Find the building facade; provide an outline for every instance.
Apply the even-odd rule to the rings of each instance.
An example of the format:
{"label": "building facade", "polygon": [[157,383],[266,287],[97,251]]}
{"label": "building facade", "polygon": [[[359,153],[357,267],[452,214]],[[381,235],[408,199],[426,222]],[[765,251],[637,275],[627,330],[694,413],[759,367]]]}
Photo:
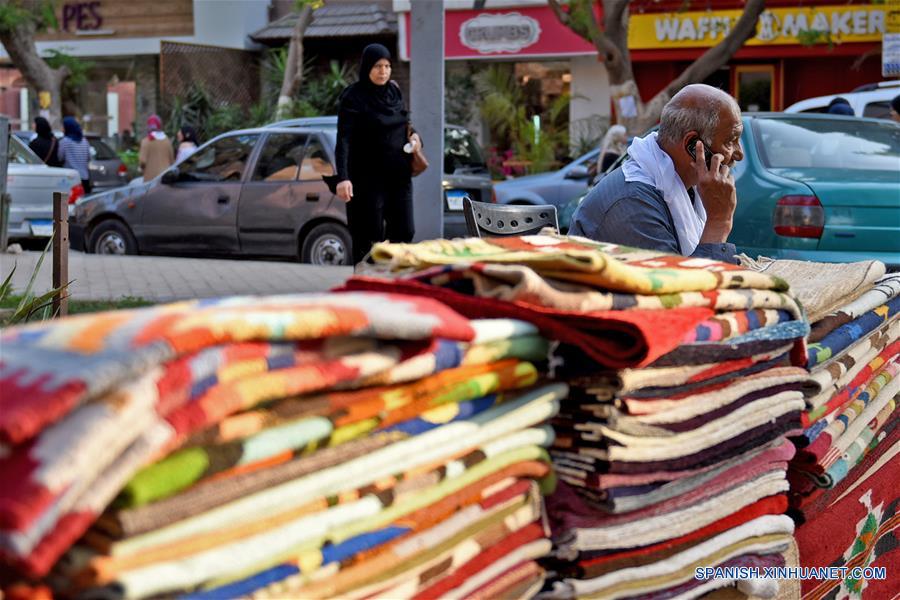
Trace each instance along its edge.
{"label": "building facade", "polygon": [[[813,96],[850,91],[857,86],[881,81],[880,47],[885,25],[885,3],[862,0],[768,0],[754,36],[706,82],[732,93],[745,111],[780,111],[796,101]],[[545,0],[488,0],[479,11],[472,0],[445,0],[445,53],[448,76],[475,64],[495,62],[513,63],[520,82],[538,81],[544,101],[562,93],[570,93],[570,137],[574,146],[579,138],[592,138],[606,129],[614,112],[608,75],[593,46],[560,23]],[[720,42],[743,12],[743,0],[632,0],[630,7],[629,46],[635,79],[644,102],[650,99],[705,52]],[[409,0],[393,0],[398,15],[400,57],[410,60],[411,21]],[[601,8],[597,2],[597,22],[602,22]]]}
{"label": "building facade", "polygon": [[[43,55],[56,51],[90,62],[89,81],[75,91],[76,101],[63,106],[64,112],[81,118],[87,130],[105,135],[120,134],[126,130],[141,135],[147,116],[162,110],[161,97],[179,93],[194,81],[216,90],[216,94],[247,105],[258,96],[259,78],[255,71],[257,62],[252,51],[259,47],[247,35],[268,23],[269,2],[253,0],[73,0],[59,3],[57,7],[59,30],[42,33],[37,39],[37,49]],[[30,91],[6,53],[0,48],[0,111],[11,116],[14,125],[27,130],[37,110],[34,89]]]}

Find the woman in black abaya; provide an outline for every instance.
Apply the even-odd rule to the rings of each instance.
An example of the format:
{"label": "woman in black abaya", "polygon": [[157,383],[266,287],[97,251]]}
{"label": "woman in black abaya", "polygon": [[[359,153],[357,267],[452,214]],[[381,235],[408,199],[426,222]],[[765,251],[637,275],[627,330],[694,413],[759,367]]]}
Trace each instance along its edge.
{"label": "woman in black abaya", "polygon": [[399,86],[391,80],[391,57],[388,49],[379,44],[371,44],[364,49],[360,65],[359,80],[346,88],[340,98],[336,152],[337,174],[336,195],[347,203],[348,223],[352,239],[354,264],[360,262],[375,243],[386,239],[395,242],[411,242],[414,235],[411,189],[411,157],[408,144],[421,144],[418,135],[410,132],[408,115]]}

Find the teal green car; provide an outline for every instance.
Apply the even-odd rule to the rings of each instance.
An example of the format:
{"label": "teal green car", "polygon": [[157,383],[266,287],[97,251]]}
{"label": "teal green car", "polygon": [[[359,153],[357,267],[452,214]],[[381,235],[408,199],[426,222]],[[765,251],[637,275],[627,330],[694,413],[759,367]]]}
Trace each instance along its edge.
{"label": "teal green car", "polygon": [[828,262],[844,262],[873,259],[881,260],[896,269],[900,267],[900,126],[892,121],[819,114],[745,114],[742,142],[745,158],[734,166],[738,200],[730,241],[750,256],[764,255],[773,257]]}
{"label": "teal green car", "polygon": [[[752,113],[743,115],[744,131],[741,141],[746,158],[734,166],[738,201],[730,241],[741,251],[754,258],[760,255],[776,258],[831,262],[847,262],[875,259],[885,262],[891,270],[900,270],[900,125],[891,121],[823,114]],[[618,168],[626,154],[608,170]]]}

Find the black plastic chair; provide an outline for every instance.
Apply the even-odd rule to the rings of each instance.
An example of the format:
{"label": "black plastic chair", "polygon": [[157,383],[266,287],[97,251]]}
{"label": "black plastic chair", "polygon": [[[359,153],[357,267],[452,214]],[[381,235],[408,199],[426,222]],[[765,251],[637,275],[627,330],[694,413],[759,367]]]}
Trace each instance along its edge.
{"label": "black plastic chair", "polygon": [[528,235],[539,233],[544,227],[552,226],[559,232],[559,226],[556,208],[551,205],[502,205],[473,201],[467,195],[463,200],[463,207],[469,236],[485,237],[498,237]]}

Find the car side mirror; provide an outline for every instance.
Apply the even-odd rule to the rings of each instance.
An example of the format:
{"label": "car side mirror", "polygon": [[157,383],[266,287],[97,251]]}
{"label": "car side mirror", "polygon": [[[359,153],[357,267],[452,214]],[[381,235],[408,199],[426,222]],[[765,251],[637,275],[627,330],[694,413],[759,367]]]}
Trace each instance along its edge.
{"label": "car side mirror", "polygon": [[588,168],[583,166],[575,166],[568,171],[565,176],[566,179],[580,180],[587,179],[591,176]]}
{"label": "car side mirror", "polygon": [[161,177],[161,183],[166,185],[170,185],[175,184],[178,180],[179,176],[177,170],[171,169],[164,172]]}

